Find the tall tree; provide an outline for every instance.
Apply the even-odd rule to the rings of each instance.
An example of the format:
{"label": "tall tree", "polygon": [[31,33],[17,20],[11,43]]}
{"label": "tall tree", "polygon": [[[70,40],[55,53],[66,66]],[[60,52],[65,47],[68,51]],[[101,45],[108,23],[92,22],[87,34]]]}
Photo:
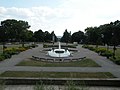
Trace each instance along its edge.
{"label": "tall tree", "polygon": [[44,38],[45,42],[50,42],[51,40],[51,34],[47,31],[44,32],[45,36]]}
{"label": "tall tree", "polygon": [[99,28],[97,27],[89,27],[85,29],[86,33],[85,35],[87,36],[87,40],[89,44],[97,44],[95,45],[100,44],[101,40],[100,37],[101,39],[101,33]]}
{"label": "tall tree", "polygon": [[57,42],[56,41],[58,40],[56,35],[55,34],[53,30],[50,35],[51,39],[51,41]]}
{"label": "tall tree", "polygon": [[45,40],[44,41],[45,36],[44,32],[40,29],[40,30],[34,32],[34,37],[36,42],[44,42]]}
{"label": "tall tree", "polygon": [[71,37],[73,43],[74,42],[83,43],[85,36],[84,37],[84,32],[80,31],[73,33]]}
{"label": "tall tree", "polygon": [[62,39],[61,37],[61,42],[65,42],[66,44],[70,42],[71,42],[71,31],[70,34],[67,30],[67,28],[63,34]]}
{"label": "tall tree", "polygon": [[[1,26],[2,26],[9,37],[8,36],[9,40],[14,41],[20,41],[24,42],[26,36],[26,33],[29,28],[30,28],[30,24],[29,26],[28,22],[20,20],[18,21],[14,19],[6,19],[8,20],[1,21]],[[23,42],[23,47],[24,45],[24,44]]]}

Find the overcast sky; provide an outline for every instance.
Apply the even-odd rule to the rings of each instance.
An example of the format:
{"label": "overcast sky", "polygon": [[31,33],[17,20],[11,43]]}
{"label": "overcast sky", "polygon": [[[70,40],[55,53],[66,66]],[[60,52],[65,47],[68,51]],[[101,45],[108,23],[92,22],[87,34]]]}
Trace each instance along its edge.
{"label": "overcast sky", "polygon": [[72,32],[72,33],[80,30],[83,31],[84,31],[85,28],[92,26],[97,26],[108,23],[112,21],[120,20],[120,0],[0,0],[0,21],[2,21],[8,19],[14,19],[28,21],[31,26],[30,30],[35,31],[42,29],[43,31],[47,31],[52,32],[54,29],[55,34],[58,36],[62,36],[65,29]]}

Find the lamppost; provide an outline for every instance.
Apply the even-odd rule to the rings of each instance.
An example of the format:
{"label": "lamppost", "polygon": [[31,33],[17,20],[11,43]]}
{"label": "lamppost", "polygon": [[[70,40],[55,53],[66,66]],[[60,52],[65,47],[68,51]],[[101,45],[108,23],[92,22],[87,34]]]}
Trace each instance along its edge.
{"label": "lamppost", "polygon": [[6,32],[4,32],[5,39],[3,41],[3,53],[4,55],[4,51],[6,47],[5,45],[6,37]]}
{"label": "lamppost", "polygon": [[113,44],[113,57],[115,60],[115,54],[116,46],[116,42],[115,37],[113,32],[112,34],[112,38],[113,42],[112,40]]}
{"label": "lamppost", "polygon": [[102,42],[104,46],[104,34],[101,34]]}

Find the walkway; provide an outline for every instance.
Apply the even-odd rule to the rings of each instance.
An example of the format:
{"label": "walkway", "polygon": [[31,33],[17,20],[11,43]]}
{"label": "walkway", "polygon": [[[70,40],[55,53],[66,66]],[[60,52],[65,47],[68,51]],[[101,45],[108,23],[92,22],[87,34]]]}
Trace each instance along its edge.
{"label": "walkway", "polygon": [[[5,90],[34,90],[34,87],[36,86],[32,85],[9,85],[7,86],[6,86]],[[82,89],[81,87],[80,90],[120,90],[120,87],[99,87],[93,86],[95,87],[85,87]],[[57,86],[53,85],[55,86],[46,86],[46,90],[49,90],[47,89],[51,90],[53,89],[49,89],[51,88],[55,88],[53,90],[65,90],[65,87],[63,86]]]}
{"label": "walkway", "polygon": [[42,44],[40,44],[39,47],[31,49],[28,50],[20,53],[20,54],[12,56],[12,58],[10,59],[5,60],[1,62],[0,63],[0,71],[1,73],[7,71],[46,71],[50,72],[48,71],[63,72],[110,72],[115,76],[120,78],[120,66],[117,65],[112,62],[104,57],[100,56],[96,53],[92,51],[82,48],[80,44],[78,47],[76,48],[78,48],[78,52],[74,54],[75,57],[86,56],[87,58],[91,58],[92,59],[100,65],[103,67],[40,67],[24,66],[14,66],[17,64],[23,60],[24,60],[31,57],[35,55],[40,55],[38,56],[44,57],[42,56],[46,57],[46,54],[43,52],[42,51],[43,47],[42,49]]}

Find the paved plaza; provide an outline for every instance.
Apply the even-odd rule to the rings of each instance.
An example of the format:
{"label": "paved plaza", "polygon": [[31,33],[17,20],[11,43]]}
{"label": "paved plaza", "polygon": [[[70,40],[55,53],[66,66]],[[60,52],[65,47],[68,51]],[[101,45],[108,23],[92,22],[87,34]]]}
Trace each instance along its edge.
{"label": "paved plaza", "polygon": [[[2,73],[6,71],[47,71],[64,72],[109,72],[111,73],[116,77],[120,78],[120,66],[115,64],[111,61],[107,59],[106,58],[106,57],[99,56],[98,54],[94,52],[87,49],[82,48],[82,46],[80,45],[77,46],[78,52],[74,53],[73,56],[76,57],[81,57],[85,56],[86,58],[90,58],[100,65],[102,67],[41,67],[25,66],[14,66],[23,60],[28,59],[26,58],[31,58],[33,56],[39,55],[41,57],[47,57],[46,53],[42,51],[43,49],[43,48],[42,44],[39,44],[38,47],[31,49],[28,50],[20,53],[21,54],[15,55],[13,55],[12,58],[8,59],[5,60],[0,62],[0,73]],[[120,88],[118,89],[119,88],[113,89],[99,89],[95,88],[93,89],[88,89],[91,90],[119,90]],[[20,90],[33,90],[31,89],[17,89]],[[27,87],[26,88],[31,88],[31,86]],[[12,90],[18,90],[16,89],[9,89]],[[10,87],[12,86],[8,86],[8,88]],[[6,90],[10,90],[8,89],[6,88]],[[17,87],[15,86],[14,86],[15,88]],[[26,87],[22,87],[24,88]],[[91,88],[93,88],[92,86]]]}
{"label": "paved plaza", "polygon": [[101,66],[103,67],[41,67],[25,66],[14,66],[23,60],[25,60],[27,58],[31,58],[33,56],[39,55],[39,57],[47,57],[46,53],[41,51],[43,50],[43,48],[42,44],[39,44],[39,46],[35,48],[27,50],[28,51],[21,52],[21,53],[17,55],[13,55],[12,58],[4,60],[5,61],[0,62],[0,71],[1,73],[7,71],[48,71],[63,72],[110,72],[115,76],[119,78],[120,78],[120,66],[115,64],[111,61],[107,59],[106,58],[106,57],[99,56],[98,54],[92,51],[82,48],[82,46],[80,45],[77,46],[78,52],[77,52],[74,54],[72,55],[75,57],[83,57],[85,56],[86,58],[90,58],[100,65]]}
{"label": "paved plaza", "polygon": [[[32,85],[18,85],[20,86],[16,85],[11,85],[7,86],[8,87],[4,90],[34,90],[34,87],[36,86]],[[91,86],[93,87],[85,87],[82,89],[80,86],[80,90],[116,90],[120,90],[120,87],[99,87],[93,86],[95,87]],[[64,86],[59,86],[55,85],[53,86],[46,86],[47,89],[46,90],[48,90],[48,89],[51,90],[53,89],[51,89],[48,87],[50,87],[54,88],[54,90],[66,90]]]}

